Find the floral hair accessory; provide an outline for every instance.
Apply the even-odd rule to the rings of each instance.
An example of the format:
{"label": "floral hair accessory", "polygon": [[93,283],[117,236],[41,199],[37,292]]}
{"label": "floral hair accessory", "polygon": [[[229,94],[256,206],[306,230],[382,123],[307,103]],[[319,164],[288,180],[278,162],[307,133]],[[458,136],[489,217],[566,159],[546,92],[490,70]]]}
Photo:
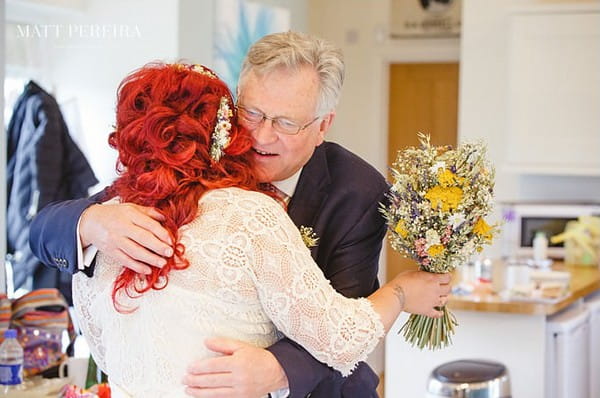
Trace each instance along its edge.
{"label": "floral hair accessory", "polygon": [[209,69],[199,64],[192,64],[190,68],[191,70],[201,74],[209,77],[213,79],[217,79],[217,76]]}
{"label": "floral hair accessory", "polygon": [[218,162],[224,153],[224,149],[229,145],[230,139],[231,124],[230,119],[233,115],[227,96],[221,97],[219,108],[217,112],[217,121],[213,132],[211,136],[211,141],[210,154],[211,158]]}
{"label": "floral hair accessory", "polygon": [[209,77],[213,79],[217,79],[217,76],[209,69],[199,64],[174,64],[175,68],[179,70],[189,70]]}
{"label": "floral hair accessory", "polygon": [[308,248],[315,247],[318,245],[319,238],[314,231],[312,227],[300,226],[299,228],[303,242]]}

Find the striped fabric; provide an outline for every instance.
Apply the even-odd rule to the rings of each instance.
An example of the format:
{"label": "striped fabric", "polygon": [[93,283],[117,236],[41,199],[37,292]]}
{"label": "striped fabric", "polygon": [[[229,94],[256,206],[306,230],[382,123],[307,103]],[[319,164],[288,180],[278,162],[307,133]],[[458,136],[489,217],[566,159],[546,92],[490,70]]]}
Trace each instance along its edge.
{"label": "striped fabric", "polygon": [[0,332],[2,337],[4,332],[9,328],[12,311],[11,310],[11,302],[5,294],[0,294]]}
{"label": "striped fabric", "polygon": [[290,201],[291,197],[279,189],[274,185],[270,183],[264,183],[260,184],[262,189],[266,191],[272,192],[276,195],[277,199],[280,204],[284,209],[287,212],[288,205]]}
{"label": "striped fabric", "polygon": [[32,376],[61,363],[66,357],[62,345],[62,335],[65,329],[68,333],[70,342],[69,348],[73,345],[76,336],[68,309],[68,305],[62,294],[56,289],[49,288],[35,290],[17,299],[12,302],[12,315],[10,319],[10,327],[18,330],[18,339],[24,350],[24,376]]}
{"label": "striped fabric", "polygon": [[35,290],[13,301],[12,308],[11,326],[16,328],[21,327],[30,327],[44,329],[53,329],[68,330],[70,337],[74,337],[72,324],[68,310],[68,305],[65,299],[57,289],[48,288]]}

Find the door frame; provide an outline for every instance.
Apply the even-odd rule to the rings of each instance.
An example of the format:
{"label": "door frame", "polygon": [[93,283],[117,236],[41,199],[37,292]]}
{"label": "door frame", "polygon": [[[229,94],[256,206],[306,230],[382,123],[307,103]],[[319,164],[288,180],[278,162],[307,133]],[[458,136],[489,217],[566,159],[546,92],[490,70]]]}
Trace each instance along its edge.
{"label": "door frame", "polygon": [[[379,135],[377,162],[374,166],[385,173],[388,167],[389,117],[389,86],[390,80],[389,75],[390,65],[397,63],[434,63],[455,62],[459,63],[459,109],[460,107],[460,83],[462,72],[460,65],[460,38],[451,38],[449,39],[409,39],[389,40],[389,45],[383,46],[375,62],[379,64],[378,71],[373,78],[374,87],[379,87],[380,94],[376,104],[379,111],[378,124],[375,131],[381,131],[386,133]],[[383,284],[387,279],[387,245],[383,243],[379,264],[378,280]],[[392,382],[382,377],[381,391],[385,394],[385,384]],[[459,113],[457,137],[460,141],[460,111]],[[385,373],[385,352],[383,353],[384,367],[383,377]]]}
{"label": "door frame", "polygon": [[[389,128],[389,73],[390,65],[398,63],[433,63],[456,62],[460,64],[460,41],[456,38],[451,39],[427,39],[393,40],[393,46],[386,46],[378,56],[379,72],[374,75],[374,85],[380,88],[380,95],[378,99],[377,107],[380,111],[378,119],[378,125],[376,131],[386,132],[379,135],[378,154],[379,164],[375,165],[379,170],[387,170],[388,154]],[[380,258],[380,267],[378,275],[380,281],[385,283],[387,271],[387,248],[384,243]],[[460,82],[463,68],[459,68],[459,109],[460,107]],[[460,111],[459,114],[457,138],[460,142]]]}

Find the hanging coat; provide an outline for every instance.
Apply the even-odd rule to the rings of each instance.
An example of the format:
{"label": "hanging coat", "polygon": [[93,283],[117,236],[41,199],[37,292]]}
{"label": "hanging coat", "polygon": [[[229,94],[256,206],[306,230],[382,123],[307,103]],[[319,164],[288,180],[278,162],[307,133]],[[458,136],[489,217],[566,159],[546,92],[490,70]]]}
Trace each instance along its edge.
{"label": "hanging coat", "polygon": [[70,300],[70,277],[61,277],[56,270],[44,267],[31,252],[28,241],[30,222],[37,212],[50,202],[62,200],[86,197],[89,188],[98,182],[87,160],[69,134],[68,129],[55,99],[34,82],[30,81],[16,103],[7,131],[7,249],[13,269],[13,277],[15,289],[22,286],[29,275],[34,275],[34,287],[56,287]]}

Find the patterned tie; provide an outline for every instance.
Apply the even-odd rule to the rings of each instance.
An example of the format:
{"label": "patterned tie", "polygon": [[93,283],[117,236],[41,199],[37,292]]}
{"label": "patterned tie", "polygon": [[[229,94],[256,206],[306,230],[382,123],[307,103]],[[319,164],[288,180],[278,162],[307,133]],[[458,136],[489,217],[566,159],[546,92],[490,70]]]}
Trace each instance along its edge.
{"label": "patterned tie", "polygon": [[272,184],[270,183],[263,183],[265,184],[261,184],[261,186],[265,191],[272,192],[274,193],[278,201],[282,206],[287,213],[287,208],[291,197],[289,196],[285,193]]}

